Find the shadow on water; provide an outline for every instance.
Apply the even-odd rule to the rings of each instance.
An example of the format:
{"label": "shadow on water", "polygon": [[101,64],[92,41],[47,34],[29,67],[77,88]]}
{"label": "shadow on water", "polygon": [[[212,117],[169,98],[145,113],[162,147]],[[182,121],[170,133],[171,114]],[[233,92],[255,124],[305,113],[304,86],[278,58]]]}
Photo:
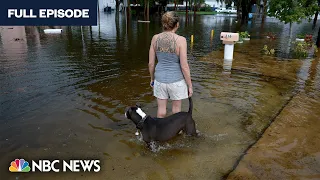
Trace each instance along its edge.
{"label": "shadow on water", "polygon": [[[202,136],[198,138],[188,138],[181,135],[169,142],[160,145],[155,153],[145,148],[145,144],[134,135],[135,127],[130,121],[124,118],[125,107],[139,102],[143,104],[144,111],[153,116],[156,114],[156,103],[149,85],[148,60],[148,52],[152,36],[161,31],[159,17],[149,24],[139,23],[134,17],[127,26],[124,17],[121,13],[117,19],[114,14],[101,14],[101,26],[85,27],[61,27],[65,30],[59,35],[49,35],[43,34],[44,27],[1,27],[0,65],[0,111],[1,153],[7,155],[0,157],[1,177],[18,177],[34,179],[51,178],[89,178],[129,179],[141,177],[145,179],[219,179],[231,170],[238,159],[250,144],[255,142],[268,125],[277,115],[290,98],[307,86],[308,93],[319,97],[316,93],[319,89],[319,68],[312,59],[300,60],[286,60],[262,55],[260,51],[265,43],[271,43],[281,51],[286,49],[287,26],[282,24],[271,18],[266,19],[262,33],[259,20],[244,27],[237,26],[236,17],[202,15],[195,18],[191,15],[187,26],[182,26],[177,33],[183,35],[190,43],[190,36],[194,35],[194,43],[188,47],[188,55],[194,86],[194,119]],[[6,171],[10,162],[16,157],[22,157],[28,160],[50,158],[54,159],[87,158],[98,158],[102,160],[101,172],[96,174],[88,173],[73,174],[69,173],[55,174],[26,174],[12,175]],[[223,61],[223,47],[219,38],[220,31],[234,31],[247,29],[252,36],[252,40],[235,46],[235,59],[232,63]],[[294,26],[296,32],[311,32],[311,24],[305,23],[299,26]],[[278,40],[270,42],[264,36],[264,32],[272,31],[280,36]],[[215,36],[210,39],[211,29],[215,29]],[[188,103],[183,100],[183,109],[187,109]],[[185,17],[181,16],[181,24],[185,24]],[[24,40],[11,41],[18,37]]]}

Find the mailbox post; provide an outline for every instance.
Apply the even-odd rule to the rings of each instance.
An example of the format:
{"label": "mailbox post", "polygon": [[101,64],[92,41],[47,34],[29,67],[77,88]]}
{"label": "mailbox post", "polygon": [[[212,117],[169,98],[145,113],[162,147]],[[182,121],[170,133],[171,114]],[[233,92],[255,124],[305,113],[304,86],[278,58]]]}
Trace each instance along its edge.
{"label": "mailbox post", "polygon": [[226,60],[228,60],[232,61],[233,59],[234,46],[235,42],[239,40],[239,34],[237,33],[221,32],[220,39],[221,41],[222,39],[222,43],[225,44],[224,53],[224,59]]}

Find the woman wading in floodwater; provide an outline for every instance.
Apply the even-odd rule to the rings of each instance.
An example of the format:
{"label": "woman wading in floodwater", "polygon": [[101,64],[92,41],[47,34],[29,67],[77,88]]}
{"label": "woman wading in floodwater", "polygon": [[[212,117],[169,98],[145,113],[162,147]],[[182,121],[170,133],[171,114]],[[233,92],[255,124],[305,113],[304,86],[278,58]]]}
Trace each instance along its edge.
{"label": "woman wading in floodwater", "polygon": [[[152,39],[150,48],[149,53],[149,70],[151,78],[151,85],[153,88],[153,93],[157,100],[158,107],[157,116],[158,118],[162,118],[166,116],[166,108],[169,97],[172,101],[172,113],[176,113],[181,111],[181,100],[192,96],[193,92],[189,66],[187,60],[187,45],[186,38],[180,36],[175,33],[179,27],[179,17],[173,12],[166,12],[162,17],[163,32],[159,34],[154,35]],[[158,62],[155,68],[155,60],[157,58]]]}

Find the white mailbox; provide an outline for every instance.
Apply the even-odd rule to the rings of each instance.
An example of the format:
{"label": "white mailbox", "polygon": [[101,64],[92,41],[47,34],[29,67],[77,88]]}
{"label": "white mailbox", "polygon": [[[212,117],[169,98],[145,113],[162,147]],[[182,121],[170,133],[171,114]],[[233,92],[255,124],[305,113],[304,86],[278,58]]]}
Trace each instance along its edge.
{"label": "white mailbox", "polygon": [[239,41],[239,33],[223,32],[221,32],[220,36],[220,40],[222,40],[222,43],[225,44],[224,53],[224,59],[228,61],[232,61],[233,59],[234,46],[235,42]]}
{"label": "white mailbox", "polygon": [[233,43],[233,44],[237,41],[239,41],[239,33],[233,33],[225,32],[221,32],[220,39],[221,40],[223,41],[223,44],[229,44]]}

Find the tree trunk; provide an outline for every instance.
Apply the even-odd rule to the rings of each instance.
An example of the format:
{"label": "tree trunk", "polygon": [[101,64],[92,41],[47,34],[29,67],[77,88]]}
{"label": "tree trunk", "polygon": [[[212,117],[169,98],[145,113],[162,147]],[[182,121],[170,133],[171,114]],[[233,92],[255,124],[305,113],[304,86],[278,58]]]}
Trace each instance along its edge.
{"label": "tree trunk", "polygon": [[291,47],[292,37],[292,22],[290,22],[289,38],[288,46],[286,54],[287,57],[289,57]]}
{"label": "tree trunk", "polygon": [[247,5],[248,7],[248,2],[245,0],[243,0],[241,3],[242,11],[242,15],[241,20],[242,18],[242,24],[244,24],[248,18],[248,10]]}
{"label": "tree trunk", "polygon": [[260,29],[261,34],[264,35],[264,19],[262,19]]}
{"label": "tree trunk", "polygon": [[116,33],[117,45],[118,43],[118,41],[120,37],[120,29],[119,25],[120,27],[119,22],[119,16],[115,18]]}
{"label": "tree trunk", "polygon": [[115,12],[116,10],[115,15],[115,19],[118,20],[119,18],[119,4],[120,6],[119,0],[116,0],[116,4],[117,2],[116,7],[116,8]]}
{"label": "tree trunk", "polygon": [[196,4],[196,0],[194,0],[192,1],[193,7],[193,12],[195,17],[196,15],[196,10],[197,12],[196,6],[197,2]]}
{"label": "tree trunk", "polygon": [[319,49],[320,46],[320,27],[319,27],[317,39],[316,44]]}
{"label": "tree trunk", "polygon": [[313,20],[313,25],[312,29],[314,29],[316,25],[317,20],[319,12],[318,10],[315,14],[314,21]]}
{"label": "tree trunk", "polygon": [[131,15],[131,11],[130,0],[127,1],[128,5],[128,14],[130,18]]}
{"label": "tree trunk", "polygon": [[[315,15],[315,16],[312,29],[314,29],[316,25],[317,20],[319,12],[318,10]],[[318,7],[320,7],[320,0],[316,1],[318,2]]]}
{"label": "tree trunk", "polygon": [[127,6],[126,10],[127,14],[127,18],[128,22],[127,23],[129,22],[130,14],[131,9],[130,8],[130,4],[129,0],[127,2]]}
{"label": "tree trunk", "polygon": [[120,5],[119,1],[120,0],[116,0],[116,13],[119,12],[119,3]]}
{"label": "tree trunk", "polygon": [[263,16],[265,16],[267,12],[267,0],[264,0],[263,11]]}
{"label": "tree trunk", "polygon": [[188,15],[188,0],[186,0],[186,15]]}
{"label": "tree trunk", "polygon": [[240,11],[240,7],[241,5],[240,0],[238,0],[236,1],[237,11],[237,20],[240,20],[241,18]]}
{"label": "tree trunk", "polygon": [[147,9],[147,0],[144,0],[144,20],[148,19],[146,18],[147,12],[146,13]]}
{"label": "tree trunk", "polygon": [[262,18],[262,23],[264,23],[266,17],[266,13],[263,13]]}
{"label": "tree trunk", "polygon": [[149,0],[147,0],[147,21],[149,21]]}
{"label": "tree trunk", "polygon": [[289,37],[290,35],[290,41],[292,37],[292,22],[290,22],[290,32]]}
{"label": "tree trunk", "polygon": [[176,0],[174,2],[175,6],[174,7],[174,11],[178,10],[177,9],[177,5]]}
{"label": "tree trunk", "polygon": [[188,22],[188,0],[186,0],[186,22]]}

